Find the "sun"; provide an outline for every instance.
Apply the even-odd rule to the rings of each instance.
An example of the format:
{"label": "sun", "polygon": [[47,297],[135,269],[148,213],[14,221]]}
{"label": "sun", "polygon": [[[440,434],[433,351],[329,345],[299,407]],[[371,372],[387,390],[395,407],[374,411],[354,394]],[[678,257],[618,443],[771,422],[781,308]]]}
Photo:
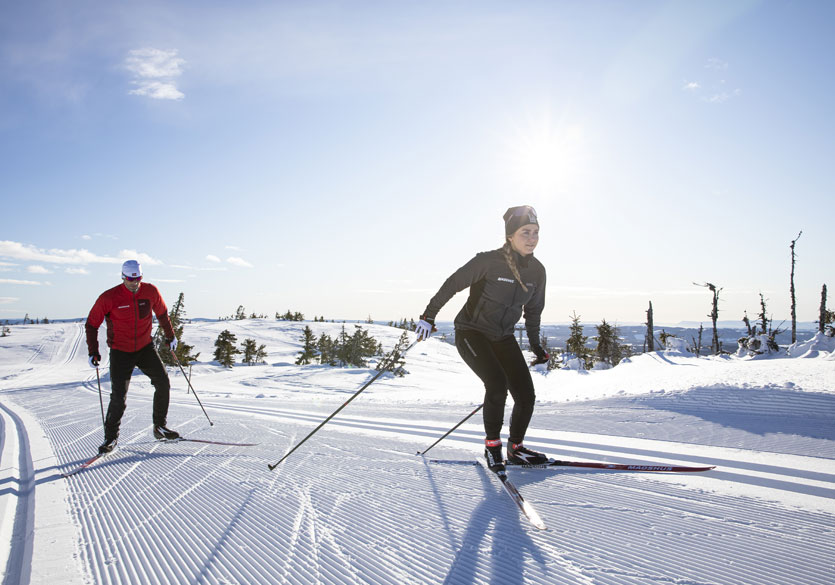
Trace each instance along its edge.
{"label": "sun", "polygon": [[584,165],[584,130],[582,125],[569,123],[563,120],[555,122],[550,114],[545,114],[534,117],[528,117],[523,124],[517,124],[509,134],[507,154],[507,162],[509,174],[518,185],[526,190],[542,194],[554,194],[567,191],[574,185]]}

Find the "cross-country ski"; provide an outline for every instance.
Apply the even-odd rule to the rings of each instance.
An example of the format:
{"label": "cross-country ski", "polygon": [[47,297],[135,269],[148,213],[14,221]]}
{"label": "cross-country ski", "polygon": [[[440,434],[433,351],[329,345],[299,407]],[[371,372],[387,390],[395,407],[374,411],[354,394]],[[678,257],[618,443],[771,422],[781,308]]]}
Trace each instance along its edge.
{"label": "cross-country ski", "polygon": [[510,498],[527,520],[536,528],[540,530],[546,530],[546,525],[532,504],[526,501],[521,494],[516,486],[509,479],[505,470],[497,471],[489,467],[485,464],[484,460],[479,458],[477,461],[490,475],[496,477],[500,484],[503,490]]}

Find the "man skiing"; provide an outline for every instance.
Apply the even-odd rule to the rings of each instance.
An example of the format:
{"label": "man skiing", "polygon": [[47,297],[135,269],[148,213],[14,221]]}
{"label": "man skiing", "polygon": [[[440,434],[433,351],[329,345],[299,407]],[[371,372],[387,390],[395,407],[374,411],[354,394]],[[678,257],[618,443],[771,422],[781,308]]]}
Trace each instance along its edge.
{"label": "man skiing", "polygon": [[121,419],[126,407],[126,397],[132,372],[136,366],[149,377],[155,390],[153,402],[153,436],[158,439],[179,439],[178,433],[166,427],[169,403],[170,383],[166,370],[152,343],[151,337],[152,323],[152,313],[156,315],[171,350],[176,350],[177,341],[165,304],[157,288],[149,283],[143,282],[141,266],[136,260],[127,260],[122,266],[122,284],[107,290],[98,297],[88,316],[85,327],[90,367],[98,368],[101,361],[98,339],[98,328],[106,320],[107,343],[110,348],[110,360],[111,396],[105,422],[105,441],[99,448],[99,453],[109,453],[117,444]]}

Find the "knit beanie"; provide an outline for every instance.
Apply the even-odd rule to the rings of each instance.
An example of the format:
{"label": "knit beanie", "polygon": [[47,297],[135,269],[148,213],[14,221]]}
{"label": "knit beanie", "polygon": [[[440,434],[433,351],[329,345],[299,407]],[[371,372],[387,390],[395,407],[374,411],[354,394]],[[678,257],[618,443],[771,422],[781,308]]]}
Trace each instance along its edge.
{"label": "knit beanie", "polygon": [[530,224],[538,225],[536,211],[530,206],[524,205],[509,208],[503,215],[505,226],[505,232],[506,236],[510,236],[518,230],[522,226]]}

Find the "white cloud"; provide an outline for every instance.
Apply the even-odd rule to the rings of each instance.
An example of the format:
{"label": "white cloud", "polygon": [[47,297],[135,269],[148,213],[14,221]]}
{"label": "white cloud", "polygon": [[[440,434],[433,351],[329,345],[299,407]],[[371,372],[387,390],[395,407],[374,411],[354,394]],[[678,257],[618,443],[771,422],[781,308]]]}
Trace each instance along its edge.
{"label": "white cloud", "polygon": [[119,252],[119,258],[121,262],[128,260],[136,260],[144,265],[160,265],[164,263],[144,253],[141,253],[135,250],[130,250],[126,249]]}
{"label": "white cloud", "polygon": [[80,267],[75,268],[71,267],[66,269],[66,274],[86,275],[90,274],[88,270],[86,268]]}
{"label": "white cloud", "polygon": [[175,84],[169,82],[151,81],[135,81],[132,83],[138,87],[128,92],[132,95],[138,95],[148,97],[153,99],[174,100],[179,100],[184,98],[185,94],[178,90]]}
{"label": "white cloud", "polygon": [[225,249],[235,251],[242,251],[244,250],[240,247],[232,245],[229,245],[225,246]]}
{"label": "white cloud", "polygon": [[701,85],[697,82],[686,82],[684,86],[683,87],[684,90],[693,91],[697,90],[701,88]]}
{"label": "white cloud", "polygon": [[38,265],[32,265],[27,267],[27,272],[34,274],[50,274],[53,272],[42,266]]}
{"label": "white cloud", "polygon": [[44,283],[36,281],[21,280],[11,279],[0,279],[0,283],[5,284],[23,285],[30,286],[40,286],[44,284],[50,284],[48,283]]}
{"label": "white cloud", "polygon": [[124,63],[125,68],[135,76],[130,83],[137,87],[128,94],[149,97],[153,99],[181,100],[186,96],[177,87],[175,81],[182,73],[185,60],[177,56],[177,49],[167,50],[152,48],[142,48],[129,51]]}
{"label": "white cloud", "polygon": [[82,241],[83,240],[92,240],[92,236],[85,234],[81,236]]}
{"label": "white cloud", "polygon": [[237,266],[251,268],[254,266],[240,257],[227,257],[227,263]]}
{"label": "white cloud", "polygon": [[20,299],[19,298],[11,297],[0,297],[0,304],[11,304],[16,302]]}
{"label": "white cloud", "polygon": [[206,256],[206,260],[212,262],[219,263],[223,261],[218,257],[210,254]]}
{"label": "white cloud", "polygon": [[34,246],[6,240],[0,242],[0,257],[33,262],[39,262],[53,264],[61,264],[84,265],[100,263],[107,264],[120,264],[127,259],[135,259],[144,264],[153,265],[163,264],[162,262],[146,254],[131,250],[122,250],[117,257],[99,255],[84,249],[51,249],[47,250],[38,248]]}
{"label": "white cloud", "polygon": [[85,249],[78,250],[74,249],[65,250],[57,249],[44,250],[33,246],[11,241],[0,241],[0,257],[12,258],[19,260],[49,263],[62,264],[119,263],[118,258],[97,255]]}

